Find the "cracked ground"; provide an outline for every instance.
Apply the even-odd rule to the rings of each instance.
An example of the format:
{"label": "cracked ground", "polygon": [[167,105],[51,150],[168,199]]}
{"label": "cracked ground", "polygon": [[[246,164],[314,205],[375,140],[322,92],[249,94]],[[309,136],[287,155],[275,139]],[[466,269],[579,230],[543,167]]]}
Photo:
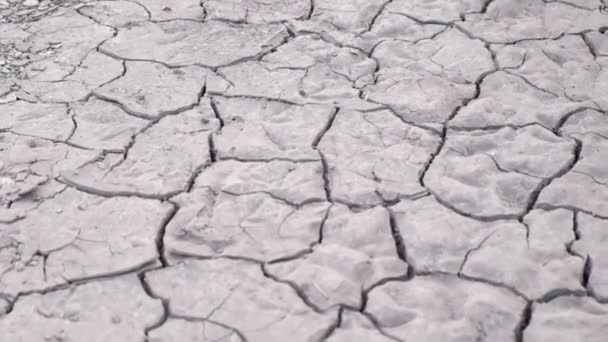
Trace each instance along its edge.
{"label": "cracked ground", "polygon": [[133,0],[111,1],[45,0],[0,0],[0,342],[182,342],[364,341],[495,342],[604,342],[608,333],[608,0]]}

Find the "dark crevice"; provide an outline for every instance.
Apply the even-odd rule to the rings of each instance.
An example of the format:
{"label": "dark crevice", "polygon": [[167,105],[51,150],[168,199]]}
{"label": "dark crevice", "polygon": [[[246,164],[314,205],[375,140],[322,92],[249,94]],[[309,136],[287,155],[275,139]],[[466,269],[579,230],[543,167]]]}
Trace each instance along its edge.
{"label": "dark crevice", "polygon": [[453,25],[455,21],[455,20],[451,21],[447,21],[435,20],[432,19],[428,20],[423,20],[412,15],[404,13],[398,12],[388,12],[391,14],[405,17],[415,22],[420,25],[424,26],[425,25],[436,25],[449,27]]}
{"label": "dark crevice", "polygon": [[330,214],[333,204],[331,204],[327,209],[325,214],[320,224],[319,229],[319,233],[317,243],[320,244],[323,242],[324,235],[324,231],[325,225]]}
{"label": "dark crevice", "polygon": [[312,145],[312,149],[317,149],[319,144],[321,140],[324,136],[331,128],[340,109],[339,107],[335,107],[330,114],[329,118],[325,125],[318,133],[313,140]]}
{"label": "dark crevice", "polygon": [[315,0],[310,0],[310,5],[308,13],[306,15],[304,20],[310,20],[314,14],[315,10]]}
{"label": "dark crevice", "polygon": [[225,98],[250,99],[257,100],[265,100],[265,101],[281,103],[296,106],[303,106],[304,104],[299,103],[283,99],[262,96],[252,95],[233,95],[218,93],[210,91],[209,95],[216,97]]}
{"label": "dark crevice", "polygon": [[215,147],[213,136],[213,134],[209,134],[208,136],[209,154],[211,162],[211,163],[215,163],[217,160],[217,151]]}
{"label": "dark crevice", "polygon": [[147,341],[148,333],[151,331],[158,328],[164,324],[167,320],[169,316],[170,309],[169,300],[161,297],[155,294],[147,282],[145,278],[145,272],[140,272],[137,276],[144,291],[149,297],[158,300],[160,300],[162,305],[163,311],[162,315],[159,320],[151,325],[146,327],[144,331]]}
{"label": "dark crevice", "polygon": [[386,8],[393,0],[389,0],[387,1],[381,5],[380,9],[377,11],[370,21],[367,27],[366,31],[362,32],[364,33],[367,32],[371,32],[377,20],[384,11]]}
{"label": "dark crevice", "polygon": [[485,0],[479,13],[481,14],[485,14],[487,11],[490,5],[493,1],[494,0]]}
{"label": "dark crevice", "polygon": [[331,190],[331,185],[330,181],[329,170],[330,168],[326,159],[323,153],[319,150],[318,152],[320,156],[322,164],[323,169],[323,173],[324,189],[326,197],[326,200],[333,203],[333,200]]}
{"label": "dark crevice", "polygon": [[521,319],[515,329],[515,342],[524,342],[524,333],[526,329],[530,323],[532,316],[533,310],[533,306],[532,302],[528,301],[521,315]]}
{"label": "dark crevice", "polygon": [[259,190],[260,191],[238,192],[234,192],[227,190],[221,190],[222,193],[232,196],[245,196],[255,194],[263,194],[273,199],[296,209],[302,208],[304,206],[309,204],[322,203],[327,202],[323,199],[319,198],[310,198],[300,202],[293,202],[287,199],[274,194],[272,192]]}
{"label": "dark crevice", "polygon": [[590,53],[593,57],[595,59],[597,59],[598,55],[599,55],[595,49],[594,48],[592,43],[584,32],[580,36],[586,45]]}
{"label": "dark crevice", "polygon": [[463,211],[445,200],[434,192],[429,190],[432,195],[439,204],[460,215],[477,221],[484,222],[493,222],[507,220],[517,220],[518,218],[526,215],[527,211],[523,210],[519,213],[507,214],[501,214],[480,216]]}
{"label": "dark crevice", "polygon": [[460,105],[453,110],[443,124],[443,126],[440,135],[441,140],[437,148],[431,155],[427,162],[426,162],[419,175],[419,182],[421,186],[433,193],[425,183],[425,176],[435,159],[441,152],[446,142],[449,123],[455,118],[460,110],[479,97],[481,93],[481,85],[485,78],[499,70],[497,68],[489,71],[482,73],[475,82],[475,91],[472,97],[464,99]]}
{"label": "dark crevice", "polygon": [[167,202],[173,206],[163,219],[159,228],[155,239],[155,243],[159,260],[163,268],[168,265],[165,254],[164,240],[166,229],[168,225],[175,216],[179,209],[178,205],[171,202]]}
{"label": "dark crevice", "polygon": [[59,176],[59,177],[55,178],[56,181],[63,184],[82,192],[101,197],[109,198],[118,197],[133,197],[147,199],[155,199],[163,201],[168,199],[182,192],[182,190],[173,191],[165,193],[154,194],[138,192],[139,191],[110,191],[102,189],[95,188],[91,186],[84,184],[79,183],[71,179]]}
{"label": "dark crevice", "polygon": [[320,156],[318,159],[298,158],[272,157],[274,158],[244,158],[232,156],[219,156],[217,161],[235,161],[245,163],[269,163],[279,161],[294,163],[306,163],[315,162],[315,163],[320,161]]}
{"label": "dark crevice", "polygon": [[588,290],[589,292],[588,284],[589,286],[589,280],[591,273],[591,271],[593,266],[593,262],[591,256],[587,256],[584,264],[581,281],[582,286]]}
{"label": "dark crevice", "polygon": [[387,209],[389,214],[389,222],[392,236],[394,240],[397,256],[403,261],[407,263],[407,252],[405,244],[397,223],[394,213],[389,209]]}
{"label": "dark crevice", "polygon": [[[221,260],[226,260],[241,261],[254,264],[261,265],[263,261],[256,259],[248,257],[235,255],[200,255],[187,252],[183,252],[174,250],[170,250],[172,251],[167,252],[170,256],[180,260],[188,259],[204,261]],[[288,261],[289,257],[285,257],[284,261]],[[306,250],[301,254],[307,254],[307,250]]]}
{"label": "dark crevice", "polygon": [[531,122],[523,124],[511,124],[509,123],[493,125],[477,126],[458,126],[450,125],[448,130],[455,132],[493,132],[498,131],[504,129],[508,129],[517,130],[525,128],[534,126],[542,128],[548,130],[553,131],[553,129],[542,124],[538,122]]}
{"label": "dark crevice", "polygon": [[586,110],[595,110],[597,109],[590,107],[584,106],[575,109],[567,113],[560,117],[560,118],[555,125],[551,130],[556,135],[561,135],[561,130],[564,125],[572,116],[582,112]]}
{"label": "dark crevice", "polygon": [[502,283],[482,278],[475,277],[467,275],[462,274],[457,276],[459,277],[459,278],[470,281],[481,283],[483,283],[490,286],[495,287],[501,288],[506,290],[517,296],[526,300],[529,300],[525,295],[515,288],[509,285]]}
{"label": "dark crevice", "polygon": [[588,293],[583,290],[574,290],[566,288],[557,288],[551,290],[535,300],[535,302],[541,303],[545,303],[550,301],[556,298],[564,296],[584,296]]}
{"label": "dark crevice", "polygon": [[440,136],[442,135],[442,131],[432,126],[428,126],[424,124],[419,124],[415,122],[408,120],[404,118],[394,109],[390,106],[364,98],[364,94],[362,99],[370,103],[376,104],[380,106],[380,107],[364,111],[359,111],[363,113],[368,113],[380,111],[387,111],[394,115],[395,117],[406,125],[415,127],[426,131],[432,134]]}
{"label": "dark crevice", "polygon": [[342,322],[343,311],[346,309],[342,306],[339,306],[337,313],[336,321],[328,328],[320,338],[319,340],[323,342],[328,340],[340,326]]}
{"label": "dark crevice", "polygon": [[221,131],[225,125],[225,123],[217,106],[217,103],[215,99],[211,97],[210,102],[210,106],[213,112],[215,117],[219,122],[219,130]]}
{"label": "dark crevice", "polygon": [[608,220],[608,216],[602,215],[585,209],[570,205],[556,205],[549,203],[544,202],[540,202],[535,205],[535,208],[546,210],[548,211],[558,209],[565,209],[582,213],[589,215],[593,217],[605,220]]}

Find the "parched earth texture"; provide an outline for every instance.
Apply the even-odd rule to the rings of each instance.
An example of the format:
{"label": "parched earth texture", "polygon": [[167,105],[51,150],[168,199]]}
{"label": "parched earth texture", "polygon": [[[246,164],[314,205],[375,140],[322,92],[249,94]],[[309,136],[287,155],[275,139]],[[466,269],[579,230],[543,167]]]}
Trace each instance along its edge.
{"label": "parched earth texture", "polygon": [[0,0],[0,341],[7,342],[350,341],[511,342],[604,342],[608,335],[608,0],[124,0],[118,1]]}

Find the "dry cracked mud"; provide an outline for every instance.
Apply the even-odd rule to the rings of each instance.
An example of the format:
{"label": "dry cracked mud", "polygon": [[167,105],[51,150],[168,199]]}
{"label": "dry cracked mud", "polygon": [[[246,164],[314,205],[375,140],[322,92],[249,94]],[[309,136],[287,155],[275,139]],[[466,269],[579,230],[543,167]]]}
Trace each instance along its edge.
{"label": "dry cracked mud", "polygon": [[80,341],[155,342],[389,341],[484,342],[606,341],[608,327],[608,0],[0,0],[0,342],[71,342]]}

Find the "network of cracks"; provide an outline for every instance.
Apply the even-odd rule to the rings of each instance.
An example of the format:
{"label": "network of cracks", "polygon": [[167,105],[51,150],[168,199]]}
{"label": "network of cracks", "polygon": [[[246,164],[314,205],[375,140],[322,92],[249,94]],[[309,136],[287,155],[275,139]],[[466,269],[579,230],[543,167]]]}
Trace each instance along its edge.
{"label": "network of cracks", "polygon": [[178,0],[60,1],[0,0],[0,341],[515,341],[604,341],[608,331],[608,5],[601,0]]}

